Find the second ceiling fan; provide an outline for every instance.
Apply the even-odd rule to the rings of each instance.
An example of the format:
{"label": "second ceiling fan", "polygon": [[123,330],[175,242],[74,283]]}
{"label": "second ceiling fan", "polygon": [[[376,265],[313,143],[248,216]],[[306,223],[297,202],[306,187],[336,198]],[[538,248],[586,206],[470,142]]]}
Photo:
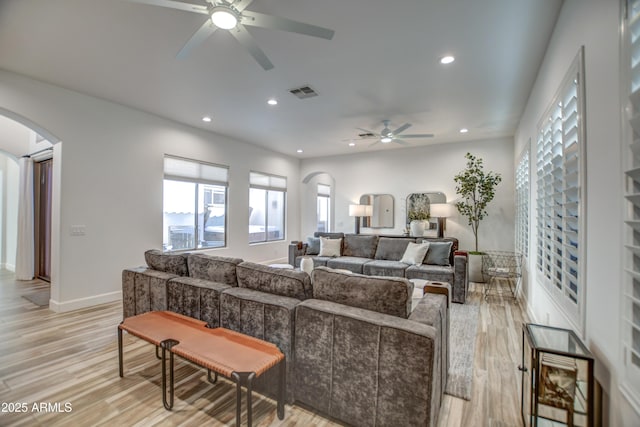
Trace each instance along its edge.
{"label": "second ceiling fan", "polygon": [[379,143],[386,144],[393,142],[403,145],[409,145],[403,138],[429,138],[435,136],[432,134],[401,134],[407,129],[412,126],[410,123],[406,123],[393,131],[389,128],[390,120],[383,120],[384,127],[380,133],[361,128],[356,128],[367,133],[359,135],[362,139],[379,139],[370,146],[375,145]]}
{"label": "second ceiling fan", "polygon": [[171,0],[127,0],[131,2],[187,11],[209,16],[202,25],[183,46],[176,56],[183,59],[193,48],[201,43],[218,29],[227,30],[240,44],[244,46],[255,60],[267,71],[275,67],[257,44],[255,40],[244,26],[251,26],[286,31],[329,40],[333,39],[334,31],[329,29],[271,15],[245,10],[254,0],[206,0],[207,5],[186,3],[181,1]]}

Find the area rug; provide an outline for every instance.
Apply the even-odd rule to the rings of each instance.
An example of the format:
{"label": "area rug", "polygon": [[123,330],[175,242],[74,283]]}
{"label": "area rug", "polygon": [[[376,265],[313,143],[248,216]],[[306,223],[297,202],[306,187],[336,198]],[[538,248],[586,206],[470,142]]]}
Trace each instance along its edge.
{"label": "area rug", "polygon": [[36,305],[40,307],[48,307],[50,298],[50,289],[45,289],[47,290],[38,291],[34,293],[22,295],[22,297],[26,299]]}
{"label": "area rug", "polygon": [[467,400],[471,399],[473,379],[474,356],[476,336],[477,332],[479,317],[479,302],[475,300],[469,300],[464,304],[451,304],[450,311],[450,365],[445,393],[454,396]]}

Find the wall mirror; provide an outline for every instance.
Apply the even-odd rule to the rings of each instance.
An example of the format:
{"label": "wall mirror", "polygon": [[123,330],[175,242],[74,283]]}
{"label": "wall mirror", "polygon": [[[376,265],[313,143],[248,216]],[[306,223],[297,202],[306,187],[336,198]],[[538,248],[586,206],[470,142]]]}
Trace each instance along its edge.
{"label": "wall mirror", "polygon": [[365,194],[360,197],[359,204],[372,205],[372,217],[361,217],[361,226],[371,228],[394,228],[394,199],[392,195],[388,194]]}
{"label": "wall mirror", "polygon": [[408,225],[411,221],[409,218],[409,212],[413,210],[417,207],[421,207],[425,205],[429,206],[434,203],[447,203],[446,196],[443,192],[425,192],[421,193],[413,193],[408,196],[406,200],[406,222]]}

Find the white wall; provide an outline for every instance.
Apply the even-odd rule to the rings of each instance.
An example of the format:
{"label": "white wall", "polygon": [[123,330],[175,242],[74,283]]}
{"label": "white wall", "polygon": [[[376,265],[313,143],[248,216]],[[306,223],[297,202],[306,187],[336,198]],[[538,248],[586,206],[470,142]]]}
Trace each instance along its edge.
{"label": "white wall", "polygon": [[[54,187],[54,204],[59,203],[59,219],[54,211],[54,222],[60,222],[52,237],[52,309],[64,311],[120,298],[122,268],[144,264],[143,253],[148,248],[162,248],[162,199],[163,155],[168,154],[228,165],[230,169],[228,238],[228,247],[211,251],[216,254],[256,261],[278,260],[286,258],[289,238],[299,227],[299,160],[263,149],[247,143],[183,125],[119,105],[43,83],[6,71],[0,71],[0,108],[26,118],[52,133],[62,142],[54,146],[54,174],[60,174],[57,203]],[[249,245],[247,221],[248,205],[248,179],[250,170],[288,176],[287,236],[283,242]],[[87,228],[85,236],[70,236],[70,226],[83,225]]]}
{"label": "white wall", "polygon": [[[620,323],[622,280],[621,250],[623,242],[621,234],[622,184],[621,145],[619,28],[620,10],[618,1],[584,0],[566,0],[515,138],[516,144],[515,152],[520,153],[530,137],[535,146],[536,124],[551,101],[580,46],[585,45],[586,123],[586,237],[586,274],[582,284],[586,290],[586,342],[596,357],[596,375],[609,398],[604,405],[610,409],[604,425],[619,426],[640,426],[640,417],[621,394],[618,388],[619,379],[622,374]],[[539,283],[532,256],[530,261],[527,293],[528,309],[534,321],[564,327],[572,327],[570,323],[556,307]],[[530,253],[535,255],[535,202],[536,196],[535,173],[533,171],[531,192],[532,220]],[[531,147],[531,165],[536,163],[535,148]]]}
{"label": "white wall", "polygon": [[[413,192],[441,191],[445,193],[449,202],[456,199],[454,176],[466,167],[465,153],[470,152],[484,160],[485,170],[500,173],[504,179],[497,189],[495,198],[488,207],[488,218],[480,224],[479,237],[479,249],[514,250],[514,197],[513,140],[509,138],[488,140],[433,145],[401,149],[389,150],[382,154],[378,152],[309,159],[301,161],[301,178],[316,172],[326,172],[335,179],[334,211],[335,215],[334,230],[352,233],[354,229],[354,218],[348,216],[348,205],[359,201],[361,194],[391,194],[394,198],[394,229],[362,229],[361,233],[401,234],[406,225],[406,197]],[[465,220],[454,208],[455,216],[447,220],[446,235],[459,238],[461,249],[473,250],[473,233]],[[316,225],[310,216],[303,215],[299,239],[312,235]],[[310,192],[315,190],[302,185],[301,192]],[[305,212],[312,208],[303,206],[301,210]]]}

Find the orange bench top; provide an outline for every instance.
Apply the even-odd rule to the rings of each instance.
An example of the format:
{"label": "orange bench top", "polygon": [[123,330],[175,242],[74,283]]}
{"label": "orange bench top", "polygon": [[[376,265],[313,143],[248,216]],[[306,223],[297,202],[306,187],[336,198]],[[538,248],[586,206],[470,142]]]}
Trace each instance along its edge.
{"label": "orange bench top", "polygon": [[168,311],[153,311],[126,318],[118,327],[158,347],[163,340],[172,339],[180,342],[170,348],[172,352],[201,366],[228,377],[234,372],[255,372],[257,377],[284,359],[284,355],[274,344],[224,328],[217,328],[211,329],[206,327],[206,322]]}

